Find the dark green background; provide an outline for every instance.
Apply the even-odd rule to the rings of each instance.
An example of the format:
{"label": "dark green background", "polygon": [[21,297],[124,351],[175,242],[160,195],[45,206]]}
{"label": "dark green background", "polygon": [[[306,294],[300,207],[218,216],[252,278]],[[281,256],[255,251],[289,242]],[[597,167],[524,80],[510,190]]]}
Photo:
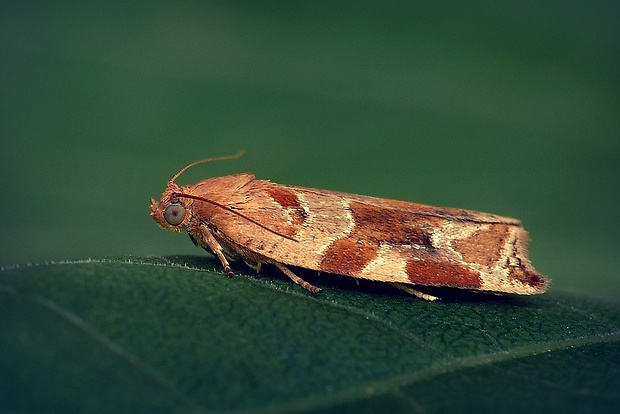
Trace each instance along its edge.
{"label": "dark green background", "polygon": [[616,298],[620,293],[619,270],[620,233],[618,172],[620,160],[620,14],[617,2],[477,2],[475,6],[458,2],[419,4],[410,1],[226,2],[135,1],[121,6],[108,2],[3,2],[0,8],[0,176],[3,199],[0,261],[1,265],[114,255],[200,254],[186,238],[161,232],[149,217],[148,199],[161,193],[169,176],[194,159],[248,151],[241,160],[200,166],[182,178],[184,184],[204,177],[246,171],[274,181],[490,212],[520,218],[531,235],[531,258],[536,267],[554,280],[552,289],[576,290]]}

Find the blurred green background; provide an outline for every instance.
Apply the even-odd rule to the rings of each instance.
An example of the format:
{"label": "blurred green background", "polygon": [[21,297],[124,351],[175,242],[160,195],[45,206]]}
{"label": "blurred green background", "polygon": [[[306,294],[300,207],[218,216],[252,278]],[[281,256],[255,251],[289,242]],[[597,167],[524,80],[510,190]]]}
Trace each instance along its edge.
{"label": "blurred green background", "polygon": [[149,196],[159,197],[171,175],[190,160],[247,151],[242,159],[196,167],[180,179],[185,184],[207,177],[246,171],[274,181],[495,213],[520,218],[531,235],[531,257],[536,268],[553,279],[553,289],[580,290],[599,297],[620,298],[620,183],[620,7],[617,2],[563,1],[510,2],[480,1],[474,6],[460,2],[360,1],[136,1],[121,5],[111,2],[25,1],[0,4],[0,90],[1,184],[4,207],[1,216],[0,265],[116,255],[200,254],[186,237],[162,232],[149,217]]}

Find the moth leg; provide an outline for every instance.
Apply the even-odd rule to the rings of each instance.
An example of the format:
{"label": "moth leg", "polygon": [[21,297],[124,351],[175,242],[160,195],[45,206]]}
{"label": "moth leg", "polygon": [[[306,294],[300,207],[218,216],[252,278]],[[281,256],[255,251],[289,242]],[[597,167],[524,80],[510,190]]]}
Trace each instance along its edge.
{"label": "moth leg", "polygon": [[405,284],[400,283],[396,282],[392,282],[391,285],[408,293],[416,296],[421,299],[429,301],[434,301],[440,298],[437,297],[429,294],[424,293],[413,288]]}
{"label": "moth leg", "polygon": [[321,289],[307,282],[293,273],[293,272],[284,265],[278,262],[270,262],[275,266],[282,272],[287,276],[294,282],[309,291],[313,293],[318,293],[322,291]]}
{"label": "moth leg", "polygon": [[244,259],[244,261],[248,267],[252,268],[254,270],[258,273],[260,272],[261,267],[262,263],[258,261],[252,261],[249,259]]}
{"label": "moth leg", "polygon": [[217,256],[221,263],[224,268],[224,270],[229,277],[235,276],[224,254],[221,246],[213,236],[209,230],[201,228],[200,230],[204,241],[211,251]]}

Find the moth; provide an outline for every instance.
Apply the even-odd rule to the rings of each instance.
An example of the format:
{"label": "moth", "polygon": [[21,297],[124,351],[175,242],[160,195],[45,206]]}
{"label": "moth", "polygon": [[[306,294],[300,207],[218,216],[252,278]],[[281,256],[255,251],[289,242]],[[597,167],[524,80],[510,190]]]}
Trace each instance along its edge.
{"label": "moth", "polygon": [[160,227],[177,232],[186,231],[194,244],[217,256],[228,276],[234,276],[229,262],[243,261],[258,272],[263,264],[273,265],[294,282],[311,292],[318,293],[321,289],[307,282],[293,272],[291,266],[340,275],[389,283],[423,299],[433,300],[437,297],[418,291],[417,286],[448,287],[502,294],[534,295],[544,293],[550,281],[533,268],[527,256],[528,235],[518,220],[486,213],[427,205],[319,189],[282,185],[256,178],[253,174],[245,173],[209,178],[192,185],[180,186],[175,183],[178,177],[189,168],[201,163],[236,158],[242,154],[233,156],[203,159],[186,165],[169,180],[160,201],[151,198],[151,215]]}

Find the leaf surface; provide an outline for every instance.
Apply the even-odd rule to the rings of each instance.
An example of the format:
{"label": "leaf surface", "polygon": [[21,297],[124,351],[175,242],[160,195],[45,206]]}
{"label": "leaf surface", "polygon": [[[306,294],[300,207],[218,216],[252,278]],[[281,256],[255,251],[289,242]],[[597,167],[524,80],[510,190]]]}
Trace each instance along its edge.
{"label": "leaf surface", "polygon": [[3,268],[0,274],[0,408],[4,411],[147,412],[370,412],[395,410],[403,412],[489,411],[609,411],[620,403],[620,392],[617,380],[620,370],[620,305],[554,291],[538,297],[503,297],[439,290],[444,299],[435,303],[421,301],[381,284],[363,282],[358,287],[352,279],[302,274],[325,290],[321,295],[311,295],[270,269],[258,276],[243,275],[230,279],[223,275],[214,261],[202,257],[185,256],[158,258],[111,258]]}

